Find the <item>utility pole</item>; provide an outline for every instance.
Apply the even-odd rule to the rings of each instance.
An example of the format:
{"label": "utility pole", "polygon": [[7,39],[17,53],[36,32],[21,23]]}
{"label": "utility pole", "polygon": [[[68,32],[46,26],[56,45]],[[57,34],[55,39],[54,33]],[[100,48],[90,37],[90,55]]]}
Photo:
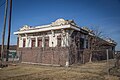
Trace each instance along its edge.
{"label": "utility pole", "polygon": [[107,68],[108,76],[108,80],[109,80],[109,66],[110,68],[109,61],[109,53],[107,48],[106,50],[107,58],[107,62],[108,68],[107,66],[108,70]]}
{"label": "utility pole", "polygon": [[8,33],[7,46],[7,50],[6,61],[8,61],[9,54],[9,50],[10,40],[11,26],[11,21],[12,9],[12,0],[10,0],[10,5],[9,18],[8,29]]}
{"label": "utility pole", "polygon": [[3,59],[4,51],[4,45],[5,35],[6,23],[7,17],[8,5],[8,0],[6,0],[5,10],[4,19],[4,24],[2,34],[2,41],[1,54],[1,59],[3,62],[4,57]]}

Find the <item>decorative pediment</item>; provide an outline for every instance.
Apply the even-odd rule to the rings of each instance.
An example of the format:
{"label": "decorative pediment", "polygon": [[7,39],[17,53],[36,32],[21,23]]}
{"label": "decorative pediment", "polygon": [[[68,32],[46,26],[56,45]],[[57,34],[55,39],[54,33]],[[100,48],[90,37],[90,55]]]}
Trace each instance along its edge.
{"label": "decorative pediment", "polygon": [[52,22],[52,26],[60,25],[64,25],[67,24],[67,21],[63,19],[58,19],[54,22]]}
{"label": "decorative pediment", "polygon": [[20,27],[20,31],[22,31],[30,29],[30,26],[26,25],[24,25],[21,29]]}
{"label": "decorative pediment", "polygon": [[65,20],[61,18],[62,19],[57,19],[54,23],[53,21],[51,25],[53,26],[66,25],[67,24],[76,25],[76,23],[72,20]]}

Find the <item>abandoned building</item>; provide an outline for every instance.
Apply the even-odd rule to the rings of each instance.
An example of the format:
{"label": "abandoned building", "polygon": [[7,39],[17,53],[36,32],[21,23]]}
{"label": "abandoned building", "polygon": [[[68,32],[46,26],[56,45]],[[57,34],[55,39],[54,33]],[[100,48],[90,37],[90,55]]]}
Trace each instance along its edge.
{"label": "abandoned building", "polygon": [[[92,45],[96,44],[95,43],[91,41],[94,37],[94,34],[90,32],[91,31],[85,28],[82,28],[76,25],[76,24],[73,20],[69,20],[59,19],[47,25],[33,27],[26,25],[25,25],[16,32],[13,33],[16,35],[17,35],[17,53],[21,54],[21,62],[24,63],[46,64],[59,65],[68,65],[80,63],[84,63],[89,61],[90,54],[85,53],[83,53],[92,49]],[[110,49],[108,50],[114,51],[115,49],[116,44],[114,41],[110,40],[109,41],[98,38],[104,43],[102,44],[100,43],[101,50]],[[103,55],[105,54],[100,54]]]}

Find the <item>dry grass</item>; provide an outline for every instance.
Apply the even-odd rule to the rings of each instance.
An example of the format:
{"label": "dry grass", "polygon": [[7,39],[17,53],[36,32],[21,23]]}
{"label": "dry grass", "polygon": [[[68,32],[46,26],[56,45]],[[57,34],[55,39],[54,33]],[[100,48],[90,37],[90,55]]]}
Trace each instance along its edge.
{"label": "dry grass", "polygon": [[[88,63],[84,65],[73,66],[68,68],[62,67],[53,67],[33,65],[19,64],[16,66],[10,66],[6,68],[0,69],[0,80],[108,80],[107,71],[107,65],[105,61],[101,61],[103,62]],[[113,76],[110,75],[109,80],[118,80],[120,79],[119,77]],[[110,67],[114,66],[112,65],[114,61],[112,59],[110,62],[111,66],[110,64]]]}

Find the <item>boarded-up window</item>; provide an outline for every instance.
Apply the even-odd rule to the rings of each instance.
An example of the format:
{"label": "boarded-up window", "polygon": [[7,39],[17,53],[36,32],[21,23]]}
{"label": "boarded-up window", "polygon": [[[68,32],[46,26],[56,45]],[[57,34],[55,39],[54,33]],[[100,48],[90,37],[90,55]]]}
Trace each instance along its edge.
{"label": "boarded-up window", "polygon": [[35,39],[32,39],[31,47],[35,47]]}
{"label": "boarded-up window", "polygon": [[38,39],[38,47],[42,47],[42,39]]}
{"label": "boarded-up window", "polygon": [[61,45],[61,36],[57,36],[57,46],[60,47]]}
{"label": "boarded-up window", "polygon": [[45,47],[49,47],[49,37],[45,37]]}
{"label": "boarded-up window", "polygon": [[23,39],[23,47],[25,47],[26,41],[26,39]]}

